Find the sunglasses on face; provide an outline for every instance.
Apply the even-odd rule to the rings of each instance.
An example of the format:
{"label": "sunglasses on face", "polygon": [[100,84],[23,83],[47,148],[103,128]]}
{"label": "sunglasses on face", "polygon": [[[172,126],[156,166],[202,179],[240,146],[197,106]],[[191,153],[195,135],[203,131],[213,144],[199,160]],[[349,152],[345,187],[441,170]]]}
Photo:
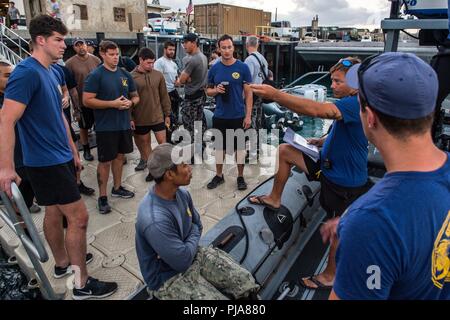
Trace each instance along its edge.
{"label": "sunglasses on face", "polygon": [[364,88],[364,79],[363,75],[367,70],[378,62],[378,61],[374,59],[376,58],[381,54],[378,54],[371,56],[364,60],[358,70],[359,91],[360,96],[362,97],[369,106],[373,107],[373,105],[369,102],[366,94]]}

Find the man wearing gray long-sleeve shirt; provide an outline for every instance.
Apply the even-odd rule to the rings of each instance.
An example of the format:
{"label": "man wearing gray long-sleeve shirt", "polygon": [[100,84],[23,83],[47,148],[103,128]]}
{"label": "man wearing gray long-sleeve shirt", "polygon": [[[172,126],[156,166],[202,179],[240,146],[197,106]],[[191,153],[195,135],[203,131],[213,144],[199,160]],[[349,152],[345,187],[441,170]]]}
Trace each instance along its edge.
{"label": "man wearing gray long-sleeve shirt", "polygon": [[[188,147],[181,149],[168,144],[161,144],[153,151],[148,164],[149,171],[155,179],[156,184],[142,201],[139,207],[136,228],[136,249],[142,275],[149,289],[155,297],[161,300],[176,299],[180,300],[229,299],[218,290],[220,290],[235,299],[251,297],[259,288],[251,274],[240,266],[227,254],[215,248],[202,248],[198,246],[203,227],[198,213],[188,192],[180,187],[189,185],[192,178],[192,168],[183,161],[191,158],[192,149]],[[223,285],[215,287],[218,282]]]}

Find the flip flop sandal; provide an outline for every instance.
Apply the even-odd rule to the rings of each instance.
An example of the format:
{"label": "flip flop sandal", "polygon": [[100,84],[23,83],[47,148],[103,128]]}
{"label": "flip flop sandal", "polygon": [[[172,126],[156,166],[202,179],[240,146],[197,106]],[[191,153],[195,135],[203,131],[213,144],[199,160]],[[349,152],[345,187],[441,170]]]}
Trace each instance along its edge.
{"label": "flip flop sandal", "polygon": [[[333,288],[333,286],[325,285],[321,282],[314,277],[316,276],[311,276],[305,279],[300,279],[300,280],[299,284],[303,287],[310,290],[329,290]],[[304,280],[308,280],[314,283],[317,287],[313,287],[306,284]]]}
{"label": "flip flop sandal", "polygon": [[[247,198],[248,202],[253,205],[259,205],[267,208],[274,211],[277,211],[281,208],[279,207],[277,208],[265,202],[263,199],[264,196],[251,196]],[[254,198],[258,201],[253,201],[250,199]]]}

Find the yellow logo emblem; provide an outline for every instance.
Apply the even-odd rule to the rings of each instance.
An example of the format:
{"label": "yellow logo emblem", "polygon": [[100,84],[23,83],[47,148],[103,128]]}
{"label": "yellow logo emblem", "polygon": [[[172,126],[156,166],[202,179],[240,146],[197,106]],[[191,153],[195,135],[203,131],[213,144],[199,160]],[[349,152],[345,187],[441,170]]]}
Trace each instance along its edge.
{"label": "yellow logo emblem", "polygon": [[187,215],[190,217],[192,217],[192,211],[191,213],[189,206],[187,209]]}
{"label": "yellow logo emblem", "polygon": [[240,79],[241,76],[240,73],[236,72],[232,74],[232,77],[236,80]]}
{"label": "yellow logo emblem", "polygon": [[128,87],[128,79],[126,78],[121,78],[122,82],[122,86],[124,87]]}
{"label": "yellow logo emblem", "polygon": [[439,233],[434,245],[432,256],[432,280],[435,286],[440,289],[443,289],[445,282],[450,282],[450,210],[447,218],[442,228]]}

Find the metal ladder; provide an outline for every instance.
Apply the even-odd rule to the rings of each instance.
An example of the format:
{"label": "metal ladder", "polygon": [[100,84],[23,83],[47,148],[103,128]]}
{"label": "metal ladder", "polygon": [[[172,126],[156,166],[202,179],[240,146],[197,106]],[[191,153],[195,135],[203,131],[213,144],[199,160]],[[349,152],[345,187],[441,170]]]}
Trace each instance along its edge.
{"label": "metal ladder", "polygon": [[[40,237],[33,221],[30,213],[16,184],[12,182],[11,187],[13,202],[4,192],[0,192],[0,196],[6,209],[6,212],[0,207],[0,216],[11,229],[15,232],[22,243],[32,264],[33,264],[37,276],[40,281],[40,289],[45,299],[52,300],[62,299],[62,297],[55,293],[42,267],[41,263],[46,263],[49,259],[48,254]],[[17,208],[23,220],[23,222],[19,220],[19,218],[14,207],[14,203]],[[25,225],[31,237],[31,240],[25,233],[23,225]]]}
{"label": "metal ladder", "polygon": [[24,59],[31,55],[25,48],[26,45],[28,45],[28,41],[26,40],[14,31],[3,24],[0,24],[0,57],[1,57],[14,66],[15,66],[19,63]]}

